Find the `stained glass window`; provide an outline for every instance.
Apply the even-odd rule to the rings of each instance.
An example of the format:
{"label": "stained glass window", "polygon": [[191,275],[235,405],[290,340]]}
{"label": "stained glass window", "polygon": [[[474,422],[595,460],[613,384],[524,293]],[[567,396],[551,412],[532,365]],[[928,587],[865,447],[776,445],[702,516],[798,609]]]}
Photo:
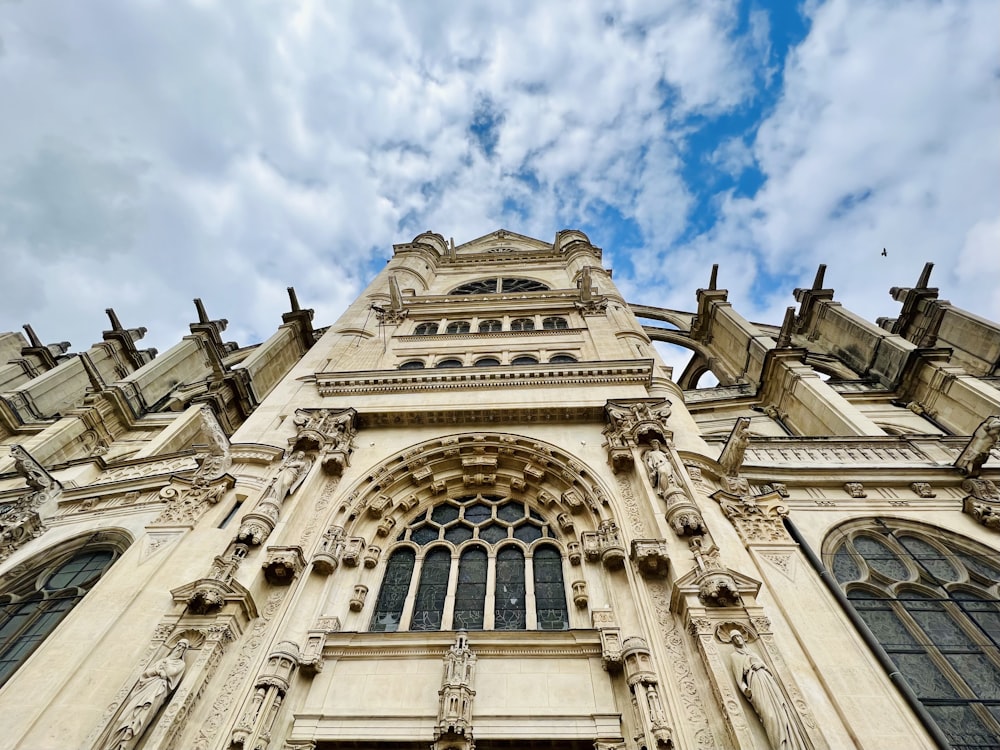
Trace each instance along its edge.
{"label": "stained glass window", "polygon": [[57,626],[63,618],[95,584],[116,558],[117,553],[107,549],[78,552],[49,573],[39,588],[33,587],[39,576],[39,571],[35,571],[30,584],[20,591],[16,589],[7,593],[11,600],[0,606],[0,684],[4,683],[23,662]]}
{"label": "stained glass window", "polygon": [[496,567],[496,578],[494,626],[498,630],[520,630],[526,628],[525,605],[525,594],[524,555],[518,547],[506,546],[497,554]]}
{"label": "stained glass window", "polygon": [[453,629],[479,630],[483,628],[488,562],[487,553],[482,547],[470,547],[462,553],[459,565],[459,576],[455,599],[453,622]]}
{"label": "stained glass window", "polygon": [[451,295],[468,295],[493,294],[498,292],[509,293],[522,292],[545,291],[550,288],[544,284],[530,279],[512,278],[490,278],[465,283],[450,292]]}
{"label": "stained glass window", "polygon": [[1000,746],[1000,572],[988,559],[995,554],[969,541],[922,525],[882,519],[875,525],[857,523],[843,531],[828,560],[852,605],[895,664],[926,709],[955,748],[994,748]]}
{"label": "stained glass window", "polygon": [[439,547],[429,552],[423,562],[410,628],[416,631],[439,630],[442,624],[442,617],[450,572],[451,556],[447,549]]}
{"label": "stained glass window", "polygon": [[386,568],[372,624],[370,630],[378,632],[393,632],[398,630],[414,566],[415,554],[409,547],[396,550],[391,556]]}
{"label": "stained glass window", "polygon": [[568,616],[562,570],[562,560],[559,551],[547,545],[537,548],[533,556],[533,568],[535,603],[538,627],[543,630],[560,630],[568,628]]}
{"label": "stained glass window", "polygon": [[[545,518],[521,500],[492,494],[449,499],[415,517],[396,539],[428,549],[421,563],[408,544],[390,555],[370,627],[371,631],[437,630],[450,621],[452,629],[482,629],[488,620],[485,613],[492,609],[495,629],[519,630],[527,627],[526,602],[532,593],[535,598],[535,622],[539,629],[566,629],[568,621],[561,552],[555,543],[547,543],[533,551],[533,577],[526,581],[525,552],[540,539],[559,539]],[[414,579],[418,581],[411,614],[407,617],[405,603]],[[458,567],[453,601],[446,597],[452,569]],[[496,580],[496,586],[487,590],[487,580]],[[489,548],[501,546],[493,557]]]}

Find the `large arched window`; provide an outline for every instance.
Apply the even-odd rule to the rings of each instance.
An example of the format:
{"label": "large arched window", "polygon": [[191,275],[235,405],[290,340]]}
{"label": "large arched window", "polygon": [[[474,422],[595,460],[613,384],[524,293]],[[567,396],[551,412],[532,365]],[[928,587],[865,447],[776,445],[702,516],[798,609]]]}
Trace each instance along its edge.
{"label": "large arched window", "polygon": [[35,568],[22,576],[0,597],[0,686],[4,683],[58,625],[61,621],[95,584],[119,555],[125,545],[100,543],[48,556],[48,564]]}
{"label": "large arched window", "polygon": [[996,553],[938,529],[896,520],[880,519],[874,523],[854,523],[842,529],[836,541],[828,542],[826,562],[857,612],[898,668],[920,701],[956,748],[983,748],[1000,746],[1000,565]]}
{"label": "large arched window", "polygon": [[371,631],[466,629],[522,630],[527,629],[560,630],[569,626],[563,571],[563,557],[551,525],[523,501],[501,496],[478,495],[448,500],[417,516],[398,536],[396,549],[391,552],[370,626]]}
{"label": "large arched window", "polygon": [[550,288],[542,283],[531,279],[515,278],[490,278],[465,283],[451,291],[449,295],[474,295],[502,293],[546,291]]}

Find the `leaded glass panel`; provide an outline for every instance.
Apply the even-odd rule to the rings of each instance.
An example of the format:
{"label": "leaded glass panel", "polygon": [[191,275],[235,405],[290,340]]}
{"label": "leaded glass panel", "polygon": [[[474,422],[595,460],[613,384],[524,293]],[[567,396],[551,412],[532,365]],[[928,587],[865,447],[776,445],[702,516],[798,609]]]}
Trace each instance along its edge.
{"label": "leaded glass panel", "polygon": [[542,530],[530,524],[524,524],[514,529],[513,537],[527,544],[528,544],[543,537]]}
{"label": "leaded glass panel", "polygon": [[952,595],[959,605],[968,615],[994,643],[1000,644],[1000,607],[997,602],[986,600],[969,592],[957,591]]}
{"label": "leaded glass panel", "polygon": [[423,562],[410,628],[415,631],[440,630],[451,565],[451,556],[446,548],[435,548],[428,553]]}
{"label": "leaded glass panel", "polygon": [[974,691],[979,698],[990,700],[1000,700],[1000,670],[995,663],[982,653],[960,653],[958,654],[945,654],[946,658]]}
{"label": "leaded glass panel", "polygon": [[456,545],[460,544],[467,541],[473,537],[473,530],[469,527],[463,524],[459,524],[446,529],[444,536],[446,540]]}
{"label": "leaded glass panel", "polygon": [[438,524],[444,525],[458,519],[459,515],[459,511],[457,507],[449,504],[443,504],[435,507],[431,514],[431,519]]}
{"label": "leaded glass panel", "polygon": [[903,625],[894,611],[891,601],[877,596],[868,592],[850,592],[847,596],[862,618],[884,647],[889,651],[905,647],[917,647],[918,643],[914,637]]}
{"label": "leaded glass panel", "polygon": [[370,631],[381,632],[393,632],[398,630],[410,583],[414,566],[415,556],[411,549],[405,548],[394,551],[387,564]]}
{"label": "leaded glass panel", "polygon": [[980,749],[987,750],[996,750],[998,738],[996,734],[985,727],[970,705],[957,704],[945,705],[927,704],[926,708],[940,728],[946,735],[954,747],[964,750]]}
{"label": "leaded glass panel", "polygon": [[107,550],[83,553],[75,556],[50,576],[44,587],[49,590],[57,590],[85,584],[91,579],[97,577],[110,563],[113,558],[113,554]]}
{"label": "leaded glass panel", "polygon": [[910,576],[906,567],[895,554],[883,543],[869,536],[859,536],[853,539],[854,548],[865,558],[870,567],[891,579],[899,581],[907,580]]}
{"label": "leaded glass panel", "polygon": [[939,581],[955,581],[959,579],[958,572],[943,553],[923,540],[910,536],[900,536],[899,541],[926,571]]}
{"label": "leaded glass panel", "polygon": [[956,690],[940,672],[928,654],[924,653],[897,653],[890,655],[920,700],[957,698]]}
{"label": "leaded glass panel", "polygon": [[513,278],[503,278],[501,288],[502,292],[521,292],[546,291],[549,287],[544,284],[533,280]]}
{"label": "leaded glass panel", "polygon": [[841,546],[834,555],[833,562],[833,572],[838,582],[843,583],[858,580],[861,576],[861,572],[853,558],[845,546]]}
{"label": "leaded glass panel", "polygon": [[523,504],[515,502],[508,502],[499,506],[497,510],[497,517],[502,520],[512,523],[524,519],[525,513]]}
{"label": "leaded glass panel", "polygon": [[561,630],[568,628],[568,615],[562,569],[562,559],[558,551],[547,545],[537,549],[533,556],[533,567],[534,589],[538,627],[543,630]]}
{"label": "leaded glass panel", "polygon": [[952,647],[963,648],[973,648],[973,643],[970,638],[945,610],[941,602],[916,592],[908,591],[901,594],[899,598],[904,608],[919,625],[931,642],[941,649]]}
{"label": "leaded glass panel", "polygon": [[439,530],[437,527],[429,526],[423,526],[414,530],[411,535],[411,540],[419,545],[423,545],[432,541],[436,541],[439,537]]}
{"label": "leaded glass panel", "polygon": [[464,518],[470,523],[477,524],[489,519],[492,515],[492,510],[490,506],[482,503],[477,503],[464,509]]}
{"label": "leaded glass panel", "polygon": [[483,628],[488,563],[487,552],[478,546],[465,550],[460,559],[458,584],[455,597],[453,629],[479,630]]}
{"label": "leaded glass panel", "polygon": [[978,574],[992,583],[1000,581],[1000,569],[983,559],[978,555],[968,554],[961,551],[955,551],[955,555],[964,563],[969,570]]}
{"label": "leaded glass panel", "polygon": [[520,630],[526,628],[524,557],[520,549],[513,546],[506,546],[497,553],[496,566],[496,577],[494,626],[496,630]]}
{"label": "leaded glass panel", "polygon": [[479,538],[491,544],[494,544],[508,537],[507,528],[496,523],[492,523],[479,529]]}

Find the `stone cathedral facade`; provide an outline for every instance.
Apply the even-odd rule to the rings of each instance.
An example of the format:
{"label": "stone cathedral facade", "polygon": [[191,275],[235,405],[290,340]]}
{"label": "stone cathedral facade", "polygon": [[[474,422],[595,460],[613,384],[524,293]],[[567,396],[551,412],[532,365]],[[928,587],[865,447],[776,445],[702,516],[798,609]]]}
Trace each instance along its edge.
{"label": "stone cathedral facade", "polygon": [[[900,317],[869,322],[841,306],[820,271],[779,326],[749,322],[732,307],[714,269],[687,312],[627,304],[584,233],[564,230],[548,243],[502,230],[458,246],[430,232],[395,247],[391,261],[337,322],[321,330],[294,296],[271,338],[249,347],[232,343],[199,300],[189,336],[157,356],[109,310],[111,328],[86,352],[42,343],[31,329],[0,338],[0,748],[107,750],[516,750],[910,749],[1000,747],[1000,328],[940,299],[926,268],[913,288],[893,288]],[[685,372],[673,373],[658,357],[653,341],[674,343],[695,352]],[[710,370],[720,384],[698,389],[699,377]]]}

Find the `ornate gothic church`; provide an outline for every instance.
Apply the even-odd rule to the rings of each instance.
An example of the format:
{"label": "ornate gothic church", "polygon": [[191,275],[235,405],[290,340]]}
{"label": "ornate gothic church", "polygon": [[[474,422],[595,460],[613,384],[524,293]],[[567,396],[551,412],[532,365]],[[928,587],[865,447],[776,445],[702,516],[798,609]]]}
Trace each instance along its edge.
{"label": "ornate gothic church", "polygon": [[[842,307],[820,270],[779,325],[752,324],[731,306],[714,270],[687,312],[628,304],[586,235],[567,229],[546,242],[502,230],[458,246],[431,232],[395,247],[391,261],[336,323],[320,329],[290,289],[290,308],[268,340],[244,347],[224,340],[225,320],[211,318],[199,300],[189,335],[160,355],[139,346],[144,330],[125,328],[112,311],[102,341],[78,353],[42,343],[30,328],[0,337],[0,748],[107,750],[716,750],[1000,748],[1000,327],[939,299],[928,264],[914,287],[892,288],[900,316],[871,323]],[[655,340],[694,352],[684,372],[673,372],[657,355]],[[697,387],[709,371],[719,385]]]}

